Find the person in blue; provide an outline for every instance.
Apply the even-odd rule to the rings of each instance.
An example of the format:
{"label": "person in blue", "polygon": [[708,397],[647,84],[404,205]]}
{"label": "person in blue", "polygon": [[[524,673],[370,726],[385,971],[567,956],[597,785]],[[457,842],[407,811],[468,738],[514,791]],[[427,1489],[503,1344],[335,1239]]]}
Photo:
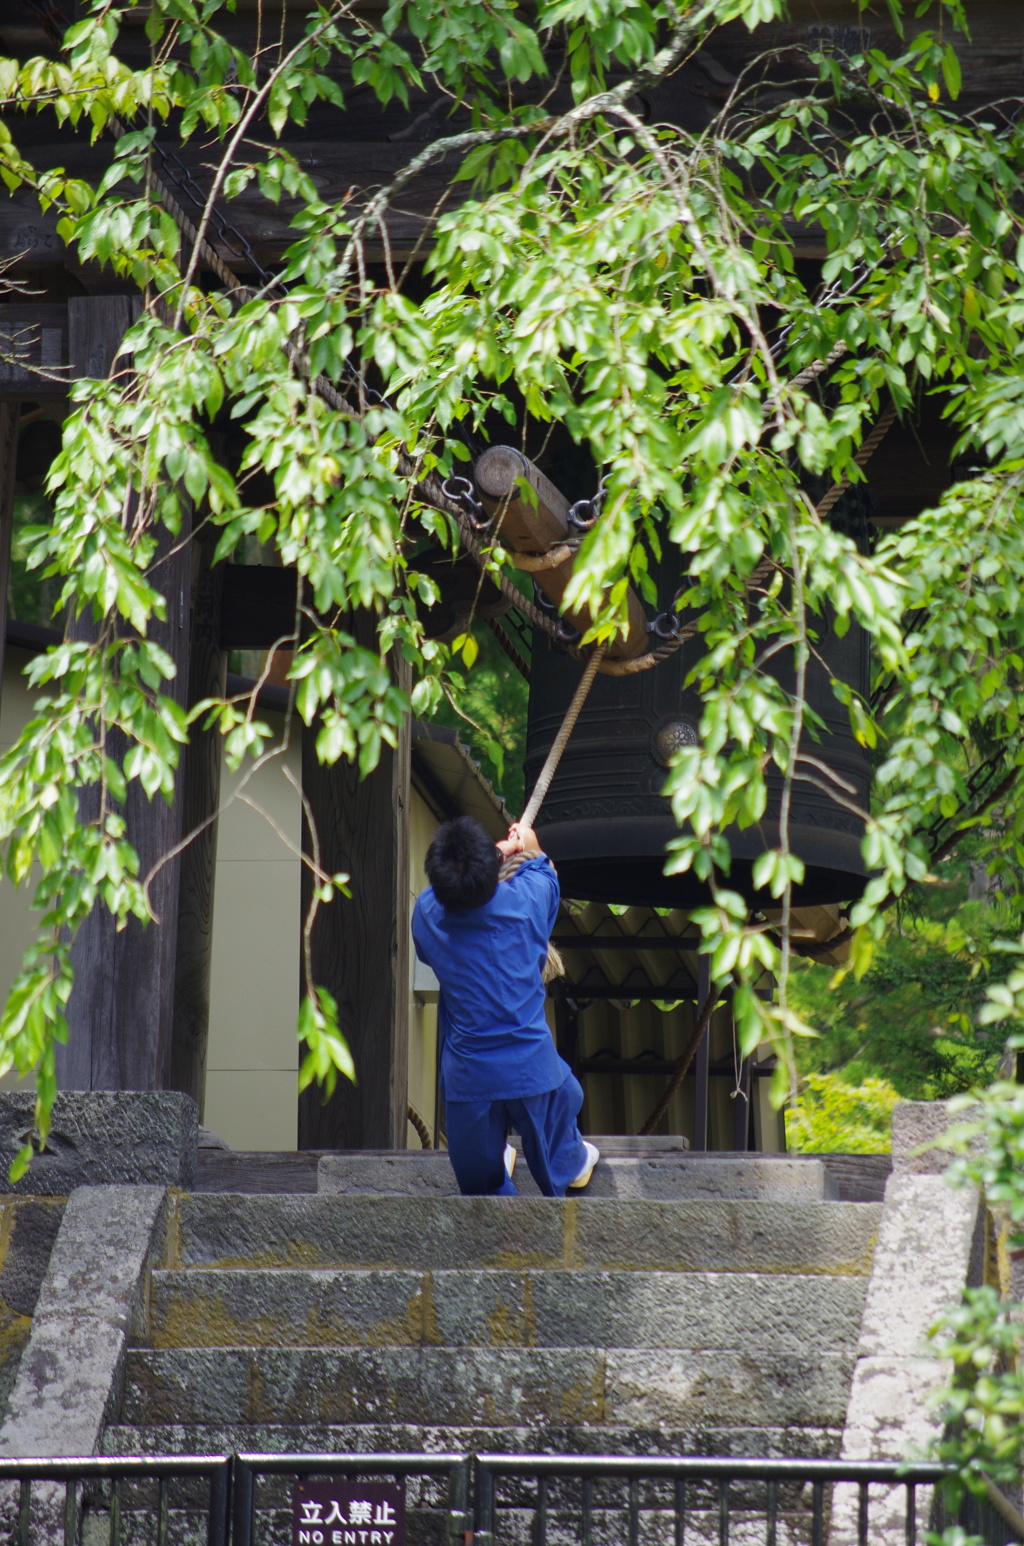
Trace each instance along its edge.
{"label": "person in blue", "polygon": [[[507,839],[496,845],[479,823],[467,815],[440,826],[427,853],[425,867],[430,884],[417,898],[411,923],[417,956],[431,967],[439,982],[440,1087],[445,1103],[448,1152],[461,1192],[466,1195],[517,1195],[505,1149],[508,1128],[519,1131],[527,1164],[543,1195],[557,1198],[588,1183],[600,1153],[580,1135],[576,1120],[584,1097],[579,1083],[556,1050],[545,1017],[541,973],[560,898],[558,876],[531,829],[513,825]],[[499,882],[499,869],[504,857],[536,849],[508,880]]]}

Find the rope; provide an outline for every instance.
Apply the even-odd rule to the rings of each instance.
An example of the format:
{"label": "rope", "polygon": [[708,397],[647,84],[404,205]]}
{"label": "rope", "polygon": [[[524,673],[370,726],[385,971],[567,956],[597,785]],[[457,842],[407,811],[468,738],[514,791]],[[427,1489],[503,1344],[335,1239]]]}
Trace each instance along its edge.
{"label": "rope", "polygon": [[[892,403],[882,412],[871,431],[855,454],[854,460],[862,469],[867,464],[885,437],[897,414],[896,406]],[[815,509],[820,518],[826,517],[842,495],[851,486],[849,478],[844,478],[829,489]],[[747,580],[747,587],[763,583],[769,578],[776,566],[773,558],[763,557]]]}
{"label": "rope", "polygon": [[[895,405],[890,402],[889,406],[883,411],[872,430],[855,455],[854,461],[863,468],[881,443],[895,419],[897,411]],[[845,477],[829,490],[817,506],[817,512],[820,517],[826,516],[844,493],[850,486],[850,479]]]}
{"label": "rope", "polygon": [[[562,636],[561,621],[545,614],[499,571],[491,571],[490,576],[498,585],[502,594],[534,627],[538,628],[576,659],[587,659],[583,651]],[[626,660],[602,659],[598,668],[603,675],[622,676],[640,673],[652,668],[675,653],[687,639],[694,637],[698,630],[696,622],[691,622],[678,629],[673,638],[641,656]],[[540,555],[512,553],[509,558],[516,568],[527,573],[535,573],[557,567],[573,555],[574,548],[562,543],[548,553]],[[863,468],[880,445],[896,417],[896,406],[890,402],[854,456],[855,462]],[[455,504],[455,516],[463,545],[481,568],[488,569],[489,557],[473,531],[464,511]],[[800,387],[822,372],[845,352],[846,345],[836,345],[825,361],[817,361],[790,382],[791,387]],[[830,489],[816,508],[819,517],[825,518],[850,485],[850,479],[844,478]],[[757,565],[747,581],[748,586],[765,583],[776,567],[774,559],[766,556]],[[453,501],[438,497],[430,489],[428,501],[453,511]]]}
{"label": "rope", "polygon": [[[528,622],[546,634],[575,659],[588,662],[593,656],[560,636],[560,621],[545,614],[537,607],[499,570],[488,569],[489,576],[497,585],[502,594],[524,617]],[[683,643],[698,632],[697,623],[693,622],[682,627],[676,636],[641,656],[626,660],[613,660],[602,657],[598,669],[602,675],[621,676],[646,671],[676,653]],[[488,568],[489,556],[470,527],[462,512],[456,507],[454,513],[463,547],[481,568]],[[446,501],[446,508],[453,510],[452,501]]]}
{"label": "rope", "polygon": [[532,827],[555,774],[564,751],[584,704],[605,652],[605,646],[598,645],[592,651],[558,733],[549,750],[543,766],[520,820],[520,825]]}
{"label": "rope", "polygon": [[788,383],[789,390],[798,390],[809,384],[830,366],[838,361],[847,350],[846,342],[838,342],[824,360],[816,360],[802,371]]}
{"label": "rope", "polygon": [[433,1139],[425,1121],[410,1103],[407,1112],[407,1120],[413,1127],[421,1141],[421,1147],[426,1150],[433,1149]]}
{"label": "rope", "polygon": [[514,552],[510,554],[511,561],[515,568],[527,573],[538,573],[556,568],[574,556],[574,549],[566,544],[561,544],[544,553],[536,554]]}
{"label": "rope", "polygon": [[513,666],[529,685],[531,674],[531,669],[529,664],[516,647],[496,618],[489,618],[486,623],[501,649]]}

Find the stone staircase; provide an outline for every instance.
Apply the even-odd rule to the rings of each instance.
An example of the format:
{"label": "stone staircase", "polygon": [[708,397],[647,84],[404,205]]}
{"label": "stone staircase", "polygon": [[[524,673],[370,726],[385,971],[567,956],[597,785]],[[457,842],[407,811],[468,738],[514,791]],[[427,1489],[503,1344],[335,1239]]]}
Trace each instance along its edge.
{"label": "stone staircase", "polygon": [[106,1453],[241,1450],[490,1450],[813,1456],[838,1452],[880,1207],[829,1198],[825,1168],[815,1161],[621,1155],[598,1169],[593,1194],[564,1200],[451,1197],[446,1161],[436,1156],[333,1156],[322,1161],[317,1195],[175,1194],[162,1264],[152,1275],[147,1334],[128,1350],[122,1411],[105,1435]]}

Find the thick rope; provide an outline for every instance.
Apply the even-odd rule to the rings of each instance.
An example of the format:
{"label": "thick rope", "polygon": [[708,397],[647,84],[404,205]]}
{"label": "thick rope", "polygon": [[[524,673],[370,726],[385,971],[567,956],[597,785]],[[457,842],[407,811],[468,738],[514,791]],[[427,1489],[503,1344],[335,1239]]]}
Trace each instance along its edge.
{"label": "thick rope", "polygon": [[422,1149],[429,1150],[433,1149],[433,1139],[427,1124],[414,1107],[410,1104],[407,1111],[407,1121],[412,1125],[420,1140]]}
{"label": "thick rope", "polygon": [[574,549],[565,544],[560,544],[545,553],[539,554],[512,552],[509,556],[514,567],[524,572],[531,573],[542,572],[556,568],[573,557]]}
{"label": "thick rope", "polygon": [[[889,429],[895,420],[897,411],[892,402],[883,412],[855,455],[854,460],[862,469],[867,464],[884,439]],[[844,478],[829,489],[815,508],[817,515],[822,518],[826,517],[842,495],[851,486],[849,478]],[[748,586],[763,584],[771,575],[776,566],[775,561],[769,557],[763,557],[747,580]]]}
{"label": "thick rope", "polygon": [[[560,644],[565,651],[577,659],[586,658],[581,650],[559,636],[560,622],[545,614],[499,571],[490,571],[490,576],[498,585],[504,597],[512,603],[529,622]],[[624,660],[603,658],[598,669],[603,675],[622,676],[640,673],[650,669],[675,653],[687,639],[692,638],[698,631],[696,621],[683,626],[672,639],[641,656]],[[573,548],[562,543],[544,555],[510,554],[511,560],[516,568],[528,573],[540,572],[557,566],[572,556]],[[853,458],[863,468],[880,445],[896,417],[896,407],[890,402]],[[457,509],[456,518],[462,544],[482,569],[488,567],[489,558],[462,511]],[[790,383],[791,388],[801,386],[825,369],[845,352],[845,345],[837,345],[825,361],[816,361]],[[826,517],[850,484],[850,480],[846,477],[830,488],[816,508],[819,517]],[[771,557],[765,557],[758,564],[747,581],[748,586],[762,584],[770,577],[777,565]],[[439,504],[452,511],[452,503],[445,499],[435,500],[432,491],[426,502]]]}
{"label": "thick rope", "polygon": [[798,390],[808,385],[833,364],[837,362],[847,350],[846,342],[838,342],[824,360],[817,360],[803,370],[788,383],[788,390]]}
{"label": "thick rope", "polygon": [[[895,419],[897,411],[895,405],[891,404],[883,411],[875,425],[853,458],[857,464],[863,468],[881,443]],[[816,508],[819,517],[825,517],[850,486],[850,479],[845,477],[827,492]]]}
{"label": "thick rope", "polygon": [[532,827],[549,788],[605,653],[605,646],[598,645],[593,650],[565,715],[561,726],[549,750],[543,766],[520,820],[520,825]]}

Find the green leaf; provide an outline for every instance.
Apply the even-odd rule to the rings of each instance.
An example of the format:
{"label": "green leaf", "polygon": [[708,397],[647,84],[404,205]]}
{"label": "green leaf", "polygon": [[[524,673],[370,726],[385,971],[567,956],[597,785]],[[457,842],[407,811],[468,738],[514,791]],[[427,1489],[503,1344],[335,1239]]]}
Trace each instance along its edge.
{"label": "green leaf", "polygon": [[955,100],[959,97],[962,83],[962,75],[960,61],[952,44],[948,44],[942,52],[942,70],[947,89],[951,98]]}

